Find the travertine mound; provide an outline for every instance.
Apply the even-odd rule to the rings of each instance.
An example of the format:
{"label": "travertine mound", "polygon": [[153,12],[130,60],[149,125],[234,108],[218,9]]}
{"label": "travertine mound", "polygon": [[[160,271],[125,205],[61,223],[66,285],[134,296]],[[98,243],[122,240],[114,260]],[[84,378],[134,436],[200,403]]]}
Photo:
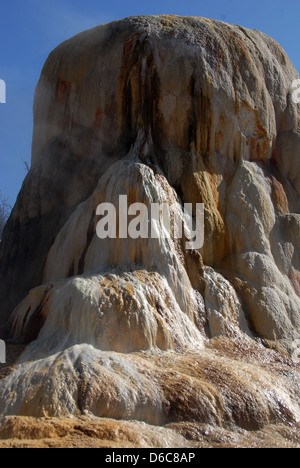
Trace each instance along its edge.
{"label": "travertine mound", "polygon": [[[87,31],[60,45],[48,58],[37,87],[35,99],[32,165],[3,236],[0,251],[0,324],[7,337],[27,345],[16,369],[0,381],[0,415],[63,416],[91,413],[98,417],[141,420],[153,425],[193,421],[234,431],[236,427],[251,430],[288,422],[295,428],[300,418],[299,366],[289,357],[300,334],[300,151],[299,108],[292,100],[292,83],[299,75],[278,43],[259,32],[209,19],[169,16],[128,18]],[[205,242],[201,251],[185,250],[185,242],[164,237],[162,225],[156,225],[157,239],[99,239],[96,234],[96,207],[103,202],[117,203],[120,195],[128,195],[129,203],[166,203],[184,220],[183,203],[205,203]]]}

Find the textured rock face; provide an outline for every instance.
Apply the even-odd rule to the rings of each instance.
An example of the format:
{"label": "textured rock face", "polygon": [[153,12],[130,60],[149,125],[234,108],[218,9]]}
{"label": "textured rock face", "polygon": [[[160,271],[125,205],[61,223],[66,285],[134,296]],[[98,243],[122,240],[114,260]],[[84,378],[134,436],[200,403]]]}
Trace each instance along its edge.
{"label": "textured rock face", "polygon": [[[299,76],[281,47],[262,33],[208,19],[162,16],[131,18],[87,31],[62,44],[49,56],[37,87],[34,110],[35,121],[31,172],[26,179],[1,243],[0,323],[13,340],[28,344],[15,371],[0,381],[0,411],[2,415],[65,416],[88,412],[100,417],[143,420],[155,425],[195,421],[214,427],[253,429],[288,421],[296,426],[300,417],[299,367],[286,355],[300,336],[300,156],[299,109],[291,100],[291,82]],[[103,202],[115,203],[126,193],[130,203],[168,203],[183,220],[183,203],[205,203],[205,242],[201,252],[186,250],[183,242],[165,238],[159,224],[157,239],[99,239],[96,234],[96,207]],[[278,351],[266,350],[267,344]]]}

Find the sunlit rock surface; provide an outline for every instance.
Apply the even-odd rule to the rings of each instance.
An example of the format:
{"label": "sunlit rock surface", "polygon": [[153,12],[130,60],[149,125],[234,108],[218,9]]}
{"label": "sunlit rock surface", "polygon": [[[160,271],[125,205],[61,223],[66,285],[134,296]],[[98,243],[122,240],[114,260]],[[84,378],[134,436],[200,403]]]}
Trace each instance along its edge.
{"label": "sunlit rock surface", "polygon": [[[122,440],[110,435],[113,420],[119,420],[127,446],[208,446],[291,445],[299,443],[300,397],[300,365],[291,358],[295,343],[300,337],[300,157],[299,108],[292,100],[292,81],[299,76],[280,45],[260,32],[203,18],[158,16],[130,18],[86,31],[59,46],[47,59],[35,95],[32,165],[5,231],[0,250],[0,324],[4,338],[25,346],[22,354],[0,373],[0,439],[29,438],[20,432],[21,417],[54,418],[82,418],[80,427],[93,426],[98,438],[122,446]],[[167,203],[179,219],[184,220],[183,203],[205,203],[205,242],[200,251],[185,249],[186,239],[167,238],[159,221],[155,227],[156,239],[99,239],[96,234],[98,204],[108,201],[118,207],[119,195],[127,195],[129,204],[142,201],[148,208],[154,203]],[[41,419],[39,427],[32,430],[38,440],[75,430],[69,419],[60,423],[53,419],[54,430]],[[247,437],[248,431],[257,431],[257,436]],[[139,434],[144,423],[144,440]]]}

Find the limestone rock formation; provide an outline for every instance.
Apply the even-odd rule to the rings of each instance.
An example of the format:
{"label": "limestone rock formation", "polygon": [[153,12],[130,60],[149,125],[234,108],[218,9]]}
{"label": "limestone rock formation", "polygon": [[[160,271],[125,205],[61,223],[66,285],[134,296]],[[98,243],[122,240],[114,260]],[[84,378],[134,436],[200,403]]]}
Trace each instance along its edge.
{"label": "limestone rock formation", "polygon": [[[288,423],[296,429],[300,416],[299,364],[290,357],[300,334],[300,111],[292,99],[292,82],[299,76],[284,51],[273,39],[257,31],[204,18],[163,16],[127,18],[81,33],[53,50],[46,62],[35,95],[32,164],[2,238],[0,250],[0,322],[3,337],[26,346],[15,368],[0,380],[0,416],[68,417],[83,414],[122,420],[136,420],[173,429],[172,437],[201,444],[203,430],[260,430]],[[120,195],[127,195],[129,203],[166,203],[184,220],[183,203],[205,204],[205,240],[201,250],[186,250],[184,240],[165,237],[161,223],[156,225],[157,238],[98,239],[96,208],[101,202],[117,204]]]}

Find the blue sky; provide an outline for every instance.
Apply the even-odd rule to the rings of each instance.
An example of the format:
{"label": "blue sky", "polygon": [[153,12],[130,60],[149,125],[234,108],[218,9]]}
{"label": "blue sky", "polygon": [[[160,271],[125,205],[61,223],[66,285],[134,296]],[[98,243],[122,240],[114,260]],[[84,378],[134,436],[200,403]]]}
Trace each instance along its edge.
{"label": "blue sky", "polygon": [[0,0],[0,40],[1,44],[0,61],[0,78],[6,81],[7,104],[0,104],[0,191],[10,199],[10,203],[13,205],[26,173],[22,158],[30,164],[32,129],[32,111],[34,92],[42,67],[48,55],[59,43],[83,30],[93,27],[99,24],[134,15],[149,14],[173,14],[210,17],[260,30],[276,39],[285,49],[298,71],[300,70],[300,30],[299,26],[300,12],[300,0],[294,0],[246,0],[158,0],[144,2],[135,0],[9,0]]}

